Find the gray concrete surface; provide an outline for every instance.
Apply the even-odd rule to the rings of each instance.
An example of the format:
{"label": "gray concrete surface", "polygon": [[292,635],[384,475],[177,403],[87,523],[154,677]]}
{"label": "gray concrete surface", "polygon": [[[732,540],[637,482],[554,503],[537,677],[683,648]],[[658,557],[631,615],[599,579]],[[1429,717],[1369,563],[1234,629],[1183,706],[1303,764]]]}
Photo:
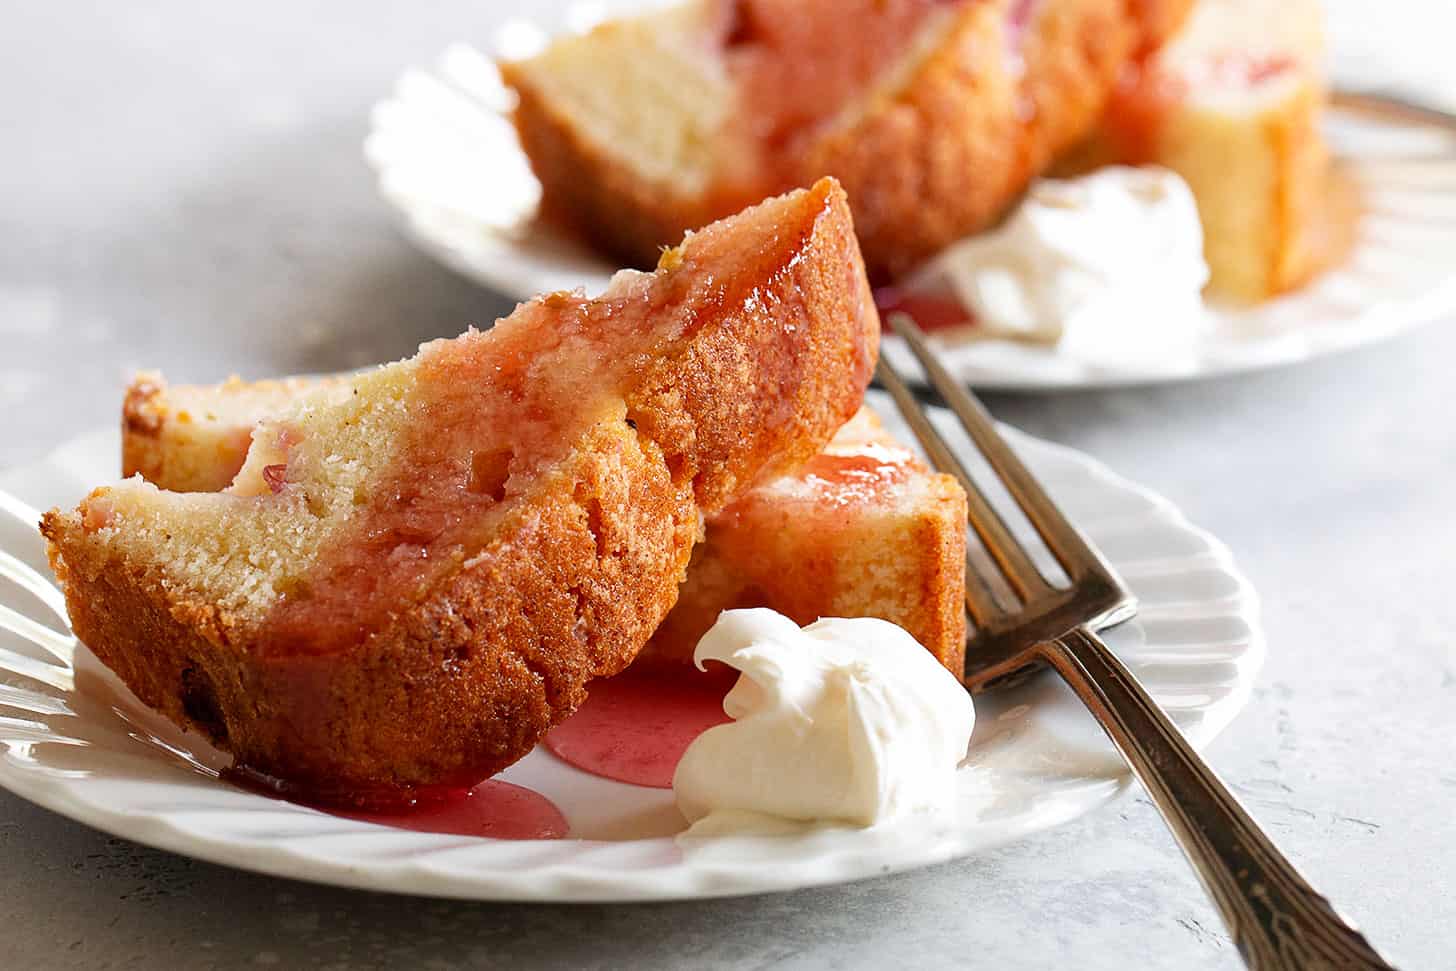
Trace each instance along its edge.
{"label": "gray concrete surface", "polygon": [[[359,156],[367,109],[403,64],[427,62],[451,39],[479,37],[504,3],[429,3],[89,4],[6,1],[6,52],[0,60],[0,468],[38,458],[52,443],[114,419],[122,380],[140,365],[192,380],[341,368],[406,354],[420,341],[492,319],[508,305],[432,264],[399,238]],[[1209,752],[1211,760],[1313,879],[1406,968],[1452,968],[1456,704],[1456,597],[1452,597],[1456,321],[1448,320],[1385,345],[1274,373],[1161,389],[990,399],[997,414],[1037,434],[1082,448],[1168,496],[1231,546],[1264,598],[1270,657],[1251,705]],[[328,889],[230,871],[116,840],[0,794],[0,968],[189,968],[724,967],[1237,968],[1237,954],[1147,800],[1133,796],[1086,819],[984,856],[858,885],[738,901],[656,906],[508,906],[428,901]]]}

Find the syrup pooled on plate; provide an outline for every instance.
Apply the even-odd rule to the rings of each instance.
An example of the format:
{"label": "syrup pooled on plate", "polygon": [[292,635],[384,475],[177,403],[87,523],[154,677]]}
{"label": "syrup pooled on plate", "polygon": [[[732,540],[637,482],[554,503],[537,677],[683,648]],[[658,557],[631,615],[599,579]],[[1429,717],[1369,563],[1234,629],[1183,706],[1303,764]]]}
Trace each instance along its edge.
{"label": "syrup pooled on plate", "polygon": [[686,748],[704,731],[729,720],[722,707],[723,698],[736,679],[736,673],[715,667],[706,673],[687,666],[678,671],[629,672],[591,683],[587,701],[569,718],[546,735],[544,742],[547,749],[567,763],[600,777],[641,786],[670,789],[677,764]]}
{"label": "syrup pooled on plate", "polygon": [[874,291],[875,302],[882,318],[887,318],[890,313],[904,313],[912,318],[923,331],[929,332],[973,325],[975,321],[970,312],[954,297],[911,293],[894,286],[883,286]]}
{"label": "syrup pooled on plate", "polygon": [[506,840],[533,840],[560,839],[568,836],[569,824],[555,804],[535,790],[491,778],[453,799],[442,800],[403,810],[360,812],[325,809],[331,814],[411,831],[492,838]]}
{"label": "syrup pooled on plate", "polygon": [[296,803],[339,817],[420,832],[514,840],[560,839],[568,836],[569,824],[556,805],[539,792],[500,780],[488,779],[470,788],[448,787],[415,788],[390,792],[342,793],[309,791],[242,767],[232,767],[221,772],[222,779],[246,790]]}

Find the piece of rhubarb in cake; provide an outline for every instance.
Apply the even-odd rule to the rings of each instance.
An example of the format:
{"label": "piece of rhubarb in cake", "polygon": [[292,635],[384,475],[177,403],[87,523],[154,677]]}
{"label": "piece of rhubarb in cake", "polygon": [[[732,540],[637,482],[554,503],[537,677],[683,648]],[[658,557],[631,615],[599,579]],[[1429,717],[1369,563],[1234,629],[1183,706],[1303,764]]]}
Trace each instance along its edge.
{"label": "piece of rhubarb in cake", "polygon": [[829,174],[845,183],[871,276],[888,277],[907,271],[953,241],[993,224],[1041,170],[1094,126],[1122,69],[1181,19],[1191,0],[699,0],[604,24],[584,35],[563,37],[534,58],[502,65],[503,76],[519,98],[514,120],[550,210],[623,260],[644,264],[684,229],[737,208],[743,201]]}
{"label": "piece of rhubarb in cake", "polygon": [[[889,434],[868,406],[837,432],[825,451],[798,470],[757,487],[707,523],[705,540],[696,547],[677,602],[638,659],[641,665],[690,664],[697,641],[725,608],[768,606],[805,624],[822,617],[878,617],[902,626],[958,676],[962,670],[965,638],[964,602],[965,496],[953,477],[932,473],[911,451]],[[168,386],[159,374],[140,375],[126,397],[122,454],[131,457],[126,474],[136,470],[161,488],[191,491],[196,483],[230,482],[242,465],[244,452],[231,444],[249,438],[254,427],[284,412],[297,397],[339,384],[340,378],[298,378],[249,384],[235,380],[212,386]],[[137,424],[129,418],[142,401],[152,421]],[[183,433],[169,428],[185,408],[191,416]]]}
{"label": "piece of rhubarb in cake", "polygon": [[967,506],[965,492],[952,476],[931,472],[911,449],[893,438],[872,411],[865,407],[835,435],[825,450],[795,472],[756,487],[707,523],[705,540],[696,549],[676,605],[642,653],[638,664],[691,664],[696,643],[726,609],[767,606],[805,625],[823,617],[876,617],[903,627],[958,678],[963,674],[966,636],[965,591]]}
{"label": "piece of rhubarb in cake", "polygon": [[326,799],[350,800],[419,786],[466,786],[516,761],[584,699],[586,683],[630,664],[674,601],[702,522],[761,479],[806,462],[858,408],[876,358],[878,323],[842,190],[828,179],[691,234],[652,274],[622,273],[600,299],[559,292],[525,303],[491,330],[424,345],[417,357],[350,379],[347,392],[312,395],[256,430],[243,467],[224,493],[173,493],[136,478],[96,490],[71,513],[52,510],[41,523],[76,633],[145,702],[183,726],[201,730],[245,767]]}
{"label": "piece of rhubarb in cake", "polygon": [[1097,135],[1063,167],[1073,171],[1108,162],[1162,165],[1180,174],[1194,192],[1203,226],[1211,291],[1243,301],[1262,299],[1294,287],[1335,256],[1343,233],[1327,220],[1342,218],[1328,206],[1329,155],[1318,124],[1325,97],[1321,11],[1316,0],[1199,0],[1181,30],[1138,69],[1124,75]]}

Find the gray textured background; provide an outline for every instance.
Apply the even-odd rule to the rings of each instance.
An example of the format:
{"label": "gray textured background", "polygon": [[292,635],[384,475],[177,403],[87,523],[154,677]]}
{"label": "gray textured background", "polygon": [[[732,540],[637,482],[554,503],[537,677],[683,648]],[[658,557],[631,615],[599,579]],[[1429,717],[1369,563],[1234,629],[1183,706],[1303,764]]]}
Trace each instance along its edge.
{"label": "gray textured background", "polygon": [[[231,6],[163,0],[132,4],[0,3],[7,43],[0,73],[0,467],[35,459],[54,442],[114,420],[124,377],[142,365],[188,380],[334,369],[405,355],[420,341],[494,319],[508,304],[439,268],[400,240],[359,156],[367,110],[404,64],[428,62],[450,40],[480,38],[502,3],[273,2]],[[1230,545],[1264,598],[1270,657],[1251,705],[1210,751],[1212,761],[1313,879],[1408,968],[1452,967],[1456,704],[1451,489],[1456,472],[1453,320],[1385,345],[1279,372],[1165,389],[991,399],[996,413],[1030,431],[1086,450],[1169,497]],[[1089,818],[988,855],[860,885],[747,900],[662,906],[506,906],[435,902],[326,889],[224,870],[106,837],[0,792],[0,965],[7,968],[309,966],[345,968],[564,965],[590,967],[935,966],[1231,969],[1239,963],[1217,919],[1145,798],[1131,797]],[[1358,34],[1360,64],[1391,21]]]}

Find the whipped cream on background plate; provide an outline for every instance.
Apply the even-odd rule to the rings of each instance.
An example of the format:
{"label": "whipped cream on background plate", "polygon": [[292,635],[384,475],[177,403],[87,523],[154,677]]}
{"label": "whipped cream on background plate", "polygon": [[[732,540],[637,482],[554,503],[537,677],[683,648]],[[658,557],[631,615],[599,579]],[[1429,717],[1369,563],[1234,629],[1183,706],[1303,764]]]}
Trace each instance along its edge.
{"label": "whipped cream on background plate", "polygon": [[1018,207],[999,228],[964,239],[947,248],[904,281],[904,291],[953,297],[968,310],[984,336],[1058,344],[1058,350],[1092,364],[1120,364],[1137,357],[1166,362],[1170,357],[1191,356],[1195,339],[1209,326],[1201,292],[1208,279],[1201,225],[1192,193],[1176,173],[1157,167],[1111,166],[1074,180],[1038,180]]}
{"label": "whipped cream on background plate", "polygon": [[971,697],[957,680],[902,627],[877,619],[823,619],[805,628],[769,609],[726,610],[698,644],[694,659],[701,669],[708,661],[720,661],[742,672],[723,708],[734,721],[707,730],[690,745],[678,765],[673,784],[679,808],[692,825],[688,836],[793,832],[818,824],[871,826],[916,813],[943,813],[955,807],[957,765],[964,759],[975,720]]}

